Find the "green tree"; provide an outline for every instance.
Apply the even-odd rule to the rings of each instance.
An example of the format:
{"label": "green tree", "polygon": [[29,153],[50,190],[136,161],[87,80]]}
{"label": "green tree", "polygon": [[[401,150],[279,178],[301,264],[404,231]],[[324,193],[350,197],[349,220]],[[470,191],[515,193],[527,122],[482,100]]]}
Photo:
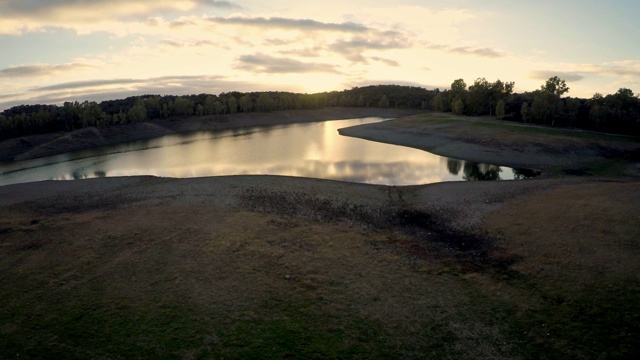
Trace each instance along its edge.
{"label": "green tree", "polygon": [[142,122],[147,120],[147,108],[144,101],[140,99],[138,99],[135,104],[127,113],[127,119],[131,122]]}
{"label": "green tree", "polygon": [[449,93],[449,97],[451,108],[455,110],[455,103],[459,100],[463,101],[466,100],[466,94],[467,90],[466,89],[467,85],[463,79],[458,79],[453,81],[451,85],[451,89]]}
{"label": "green tree", "polygon": [[257,107],[257,111],[262,112],[268,112],[274,110],[275,107],[274,102],[270,95],[267,93],[261,93],[258,97],[256,107]]}
{"label": "green tree", "polygon": [[505,104],[504,100],[500,100],[497,102],[496,109],[496,115],[498,120],[502,120],[504,118],[505,114]]}
{"label": "green tree", "polygon": [[213,114],[223,114],[224,112],[225,107],[223,105],[219,100],[217,100],[213,103],[213,107],[214,111]]}
{"label": "green tree", "polygon": [[566,93],[570,90],[566,84],[565,80],[561,79],[557,76],[555,76],[550,78],[541,86],[541,90],[544,92],[555,95],[559,97]]}
{"label": "green tree", "polygon": [[188,116],[193,115],[194,111],[194,103],[192,100],[185,97],[177,97],[174,102],[173,107],[173,114],[176,116]]}
{"label": "green tree", "polygon": [[529,105],[526,101],[522,103],[520,114],[521,114],[522,121],[525,123],[528,121],[526,120],[530,120],[529,111]]}
{"label": "green tree", "polygon": [[240,98],[238,102],[241,113],[242,112],[246,113],[251,112],[253,107],[252,102],[251,96],[248,94],[246,94],[241,97]]}
{"label": "green tree", "polygon": [[203,108],[204,114],[205,115],[212,115],[217,114],[215,105],[216,99],[213,95],[208,95],[205,99]]}
{"label": "green tree", "polygon": [[378,104],[379,107],[382,108],[388,108],[389,106],[389,101],[387,97],[387,95],[383,95]]}
{"label": "green tree", "polygon": [[469,89],[467,97],[467,107],[469,112],[478,115],[482,115],[490,112],[490,99],[491,97],[490,92],[491,84],[484,78],[479,78],[475,80],[473,85],[469,86]]}
{"label": "green tree", "polygon": [[456,98],[458,99],[454,102],[453,109],[454,113],[459,114],[463,114],[464,110],[464,103],[461,98]]}
{"label": "green tree", "polygon": [[442,94],[439,94],[435,96],[432,101],[432,107],[434,110],[444,112],[445,110],[443,96]]}
{"label": "green tree", "polygon": [[233,114],[237,113],[238,109],[238,105],[237,100],[234,96],[229,96],[227,99],[228,114]]}
{"label": "green tree", "polygon": [[616,93],[616,95],[620,95],[626,97],[633,97],[634,95],[633,91],[631,89],[625,88],[620,88]]}
{"label": "green tree", "polygon": [[162,116],[162,108],[160,104],[159,97],[157,96],[152,96],[152,97],[145,98],[144,103],[146,107],[147,119],[154,119],[158,118]]}

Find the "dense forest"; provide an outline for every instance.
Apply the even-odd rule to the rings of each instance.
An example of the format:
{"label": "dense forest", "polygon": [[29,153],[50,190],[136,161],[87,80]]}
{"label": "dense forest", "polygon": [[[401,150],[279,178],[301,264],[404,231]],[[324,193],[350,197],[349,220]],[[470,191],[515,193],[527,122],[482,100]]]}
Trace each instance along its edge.
{"label": "dense forest", "polygon": [[144,95],[100,102],[65,102],[62,106],[52,105],[22,105],[13,107],[0,113],[0,139],[9,138],[32,134],[71,130],[93,126],[108,126],[159,119],[298,109],[311,109],[329,107],[371,107],[433,110],[475,116],[494,116],[502,120],[554,126],[568,127],[640,136],[640,99],[629,89],[621,88],[614,94],[604,95],[596,93],[589,99],[562,97],[569,90],[565,81],[557,77],[551,77],[538,90],[518,94],[513,92],[514,82],[490,82],[481,77],[469,86],[461,79],[454,80],[449,90],[429,90],[419,87],[392,85],[378,85],[354,88],[347,90],[308,94],[284,92],[230,92],[217,95],[207,94],[180,96]]}

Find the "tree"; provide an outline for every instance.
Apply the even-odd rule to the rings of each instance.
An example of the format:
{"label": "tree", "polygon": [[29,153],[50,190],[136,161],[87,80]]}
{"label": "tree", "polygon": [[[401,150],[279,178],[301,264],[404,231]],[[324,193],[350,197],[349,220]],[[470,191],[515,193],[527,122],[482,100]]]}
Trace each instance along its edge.
{"label": "tree", "polygon": [[205,99],[203,108],[204,112],[204,115],[213,115],[217,113],[216,110],[215,101],[216,103],[216,99],[213,95],[208,95]]}
{"label": "tree", "polygon": [[227,100],[228,111],[230,114],[234,114],[237,113],[238,109],[238,104],[236,98],[233,96],[229,96],[229,97]]}
{"label": "tree", "polygon": [[213,114],[223,114],[224,112],[225,107],[223,105],[219,100],[217,100],[213,103],[213,107],[214,111]]}
{"label": "tree", "polygon": [[559,97],[566,93],[570,90],[565,81],[556,76],[550,78],[541,86],[541,90],[544,92],[555,95]]}
{"label": "tree", "polygon": [[503,100],[499,100],[496,106],[496,115],[498,120],[502,120],[504,118],[505,114],[505,103]]}
{"label": "tree", "polygon": [[620,88],[616,93],[616,95],[620,95],[626,97],[633,97],[634,95],[633,91],[631,89],[625,88]]}
{"label": "tree", "polygon": [[467,105],[469,112],[470,112],[476,115],[482,115],[490,112],[490,92],[491,84],[484,78],[479,78],[474,81],[474,84],[470,86],[467,98]]}
{"label": "tree", "polygon": [[530,120],[529,111],[529,106],[527,102],[526,101],[522,103],[520,114],[521,112],[521,117],[523,122],[526,123],[529,118]]}
{"label": "tree", "polygon": [[487,114],[492,115],[494,110],[500,100],[505,100],[513,91],[514,82],[507,82],[505,83],[498,79],[494,82],[489,82],[484,78],[479,78],[474,81],[474,84],[469,87],[469,90],[466,103],[469,111],[478,115],[482,115]]}
{"label": "tree", "polygon": [[444,102],[442,93],[435,96],[432,101],[432,107],[434,110],[444,112],[445,110]]}
{"label": "tree", "polygon": [[489,95],[489,102],[490,116],[491,114],[491,110],[497,105],[499,101],[504,100],[512,94],[514,85],[514,82],[508,82],[504,83],[499,79],[495,82],[490,84]]}
{"label": "tree", "polygon": [[240,98],[238,102],[241,113],[242,112],[246,113],[251,112],[253,107],[252,102],[251,96],[248,94],[246,94],[241,97]]}
{"label": "tree", "polygon": [[127,113],[127,119],[131,122],[141,122],[147,120],[147,108],[144,101],[140,99],[138,99],[135,104]]}
{"label": "tree", "polygon": [[389,101],[386,95],[383,95],[378,104],[379,107],[382,108],[388,108],[389,106]]}
{"label": "tree", "polygon": [[268,93],[261,93],[258,97],[256,107],[257,107],[257,111],[262,112],[268,112],[273,110],[275,106],[274,107],[274,102],[271,97]]}
{"label": "tree", "polygon": [[161,117],[162,110],[158,96],[153,96],[145,99],[144,102],[147,111],[147,119],[153,119]]}
{"label": "tree", "polygon": [[173,107],[173,114],[176,116],[189,116],[193,114],[194,110],[194,102],[186,97],[177,97],[174,102]]}
{"label": "tree", "polygon": [[449,99],[451,103],[451,107],[455,110],[455,103],[459,100],[465,101],[466,95],[466,89],[467,85],[463,79],[458,79],[453,81],[451,85],[451,89],[449,93]]}
{"label": "tree", "polygon": [[461,98],[456,98],[458,99],[454,102],[453,109],[454,113],[459,114],[463,114],[464,110],[464,103]]}

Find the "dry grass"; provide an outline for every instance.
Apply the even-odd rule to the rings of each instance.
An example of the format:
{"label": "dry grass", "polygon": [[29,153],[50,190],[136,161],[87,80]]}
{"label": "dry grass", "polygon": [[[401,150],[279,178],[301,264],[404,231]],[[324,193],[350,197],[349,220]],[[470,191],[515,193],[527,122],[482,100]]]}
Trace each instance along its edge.
{"label": "dry grass", "polygon": [[[436,188],[447,192],[461,211],[443,212],[443,206],[430,206],[429,187],[389,188],[360,185],[304,180],[266,178],[261,182],[249,177],[229,183],[224,180],[147,180],[141,190],[170,189],[182,195],[132,199],[136,186],[98,196],[74,191],[0,209],[0,312],[2,357],[129,358],[256,358],[483,358],[487,359],[629,357],[639,352],[631,339],[638,336],[638,219],[637,182],[554,183],[547,192],[534,181],[509,186],[514,195],[505,196],[497,185],[493,197],[485,184],[453,184]],[[497,198],[482,212],[473,232],[454,226],[470,204],[470,187],[482,189],[482,197]],[[191,203],[187,199],[209,198],[197,184],[206,185],[211,194],[223,193],[238,202],[233,206]],[[332,188],[358,195],[335,197],[336,192],[318,193]],[[90,184],[110,182],[104,179]]]}

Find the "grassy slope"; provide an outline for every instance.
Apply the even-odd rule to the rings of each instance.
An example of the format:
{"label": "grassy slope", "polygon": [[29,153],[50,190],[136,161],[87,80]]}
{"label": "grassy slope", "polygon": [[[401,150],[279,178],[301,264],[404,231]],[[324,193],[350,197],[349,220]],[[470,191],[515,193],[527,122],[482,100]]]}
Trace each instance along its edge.
{"label": "grassy slope", "polygon": [[504,156],[510,156],[507,152],[512,151],[517,158],[518,153],[530,149],[532,153],[547,154],[567,159],[564,163],[542,167],[549,173],[556,174],[569,173],[602,176],[639,175],[637,169],[629,169],[629,161],[640,162],[640,139],[631,137],[576,130],[538,126],[509,122],[503,122],[490,118],[479,118],[460,116],[449,113],[428,113],[399,119],[388,122],[390,128],[403,129],[410,129],[426,134],[438,134],[447,136],[452,140],[481,146],[503,152]]}

